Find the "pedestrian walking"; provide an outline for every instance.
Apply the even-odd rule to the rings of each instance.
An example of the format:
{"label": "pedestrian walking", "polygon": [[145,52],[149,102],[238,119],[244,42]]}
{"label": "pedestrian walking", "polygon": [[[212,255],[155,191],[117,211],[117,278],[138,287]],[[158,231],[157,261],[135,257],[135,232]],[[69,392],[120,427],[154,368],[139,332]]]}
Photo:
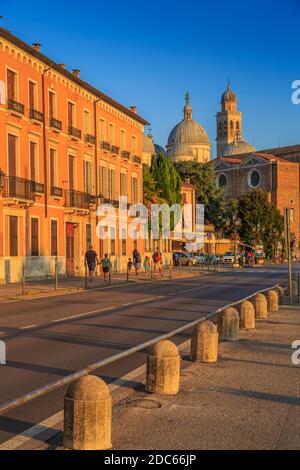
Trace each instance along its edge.
{"label": "pedestrian walking", "polygon": [[89,274],[89,279],[91,283],[93,281],[93,277],[95,272],[96,266],[98,263],[98,256],[92,245],[91,245],[85,254],[85,262],[88,268]]}
{"label": "pedestrian walking", "polygon": [[155,251],[153,253],[152,258],[154,265],[154,273],[158,272],[157,271],[157,269],[162,277],[163,275],[163,265],[162,254],[159,249],[159,247],[157,247]]}
{"label": "pedestrian walking", "polygon": [[128,275],[130,274],[134,265],[133,266],[133,262],[131,258],[129,258],[127,264],[127,269]]}
{"label": "pedestrian walking", "polygon": [[140,254],[137,249],[134,249],[133,254],[133,263],[135,270],[137,276],[139,271],[141,268],[141,258]]}
{"label": "pedestrian walking", "polygon": [[111,261],[108,254],[105,254],[104,257],[101,262],[104,279],[105,282],[107,282],[109,278],[110,271],[112,266]]}
{"label": "pedestrian walking", "polygon": [[151,261],[149,256],[146,256],[144,260],[144,263],[143,264],[146,276],[147,277],[150,272],[151,266]]}

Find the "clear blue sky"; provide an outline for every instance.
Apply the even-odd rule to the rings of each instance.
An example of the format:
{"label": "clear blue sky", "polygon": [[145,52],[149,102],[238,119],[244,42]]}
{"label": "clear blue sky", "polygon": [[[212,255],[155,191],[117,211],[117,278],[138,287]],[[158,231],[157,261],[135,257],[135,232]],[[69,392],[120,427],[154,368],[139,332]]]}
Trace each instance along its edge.
{"label": "clear blue sky", "polygon": [[133,104],[137,105],[139,113],[152,123],[156,143],[165,144],[172,127],[181,119],[185,92],[189,89],[195,117],[207,129],[215,153],[215,114],[219,110],[221,93],[225,90],[228,78],[232,79],[232,89],[237,93],[239,110],[243,112],[244,124],[244,138],[259,149],[300,143],[300,107],[291,104],[291,82],[300,78],[300,37],[299,32],[300,0],[203,1],[159,0],[146,1],[129,0],[99,1],[54,0],[46,2],[27,0],[0,0],[0,14],[4,17],[0,24],[29,43],[40,42],[44,53],[57,61],[67,64],[68,69],[81,68],[81,77],[127,106]]}

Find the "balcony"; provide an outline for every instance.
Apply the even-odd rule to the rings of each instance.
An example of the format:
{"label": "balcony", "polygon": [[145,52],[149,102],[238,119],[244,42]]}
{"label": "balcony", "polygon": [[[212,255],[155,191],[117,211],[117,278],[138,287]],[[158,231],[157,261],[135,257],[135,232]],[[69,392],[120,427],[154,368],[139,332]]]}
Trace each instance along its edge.
{"label": "balcony", "polygon": [[94,196],[92,196],[88,193],[72,190],[66,190],[65,193],[65,207],[80,209],[90,210],[92,205],[95,203],[94,200]]}
{"label": "balcony", "polygon": [[44,114],[34,109],[30,109],[30,119],[35,121],[42,122],[44,121]]}
{"label": "balcony", "polygon": [[35,201],[35,192],[33,186],[33,182],[29,180],[23,178],[12,176],[4,176],[4,183],[3,198],[13,198],[24,201]]}
{"label": "balcony", "polygon": [[31,181],[32,189],[32,191],[36,194],[44,194],[44,184],[33,181]]}
{"label": "balcony", "polygon": [[8,99],[7,103],[8,105],[8,109],[16,112],[19,114],[25,115],[24,114],[25,110],[24,105],[18,102],[11,99]]}
{"label": "balcony", "polygon": [[112,145],[111,146],[111,150],[112,154],[117,155],[119,155],[120,148],[116,146]]}
{"label": "balcony", "polygon": [[132,159],[135,164],[139,164],[140,165],[142,161],[141,157],[134,155],[133,155]]}
{"label": "balcony", "polygon": [[101,149],[108,151],[110,151],[110,144],[108,142],[102,141],[101,144]]}
{"label": "balcony", "polygon": [[130,158],[130,152],[126,151],[122,151],[122,157],[127,160],[131,159]]}
{"label": "balcony", "polygon": [[94,145],[96,144],[96,141],[95,136],[94,136],[90,134],[85,134],[85,143],[86,143]]}
{"label": "balcony", "polygon": [[68,129],[68,131],[69,135],[76,139],[80,140],[81,138],[81,130],[78,129],[70,126]]}
{"label": "balcony", "polygon": [[50,117],[49,122],[50,127],[51,127],[56,130],[59,131],[63,130],[62,129],[62,122],[58,120],[53,117]]}
{"label": "balcony", "polygon": [[50,189],[50,195],[57,198],[62,198],[63,196],[63,189],[58,187],[52,186]]}

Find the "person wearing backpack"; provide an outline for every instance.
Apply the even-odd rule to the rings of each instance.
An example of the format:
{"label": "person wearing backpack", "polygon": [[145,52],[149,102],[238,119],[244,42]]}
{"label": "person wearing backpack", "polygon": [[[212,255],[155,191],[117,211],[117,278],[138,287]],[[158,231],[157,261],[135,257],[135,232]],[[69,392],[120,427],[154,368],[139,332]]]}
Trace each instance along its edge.
{"label": "person wearing backpack", "polygon": [[140,254],[136,248],[133,252],[133,262],[136,274],[137,276],[138,274],[138,272],[141,268],[141,258]]}
{"label": "person wearing backpack", "polygon": [[104,281],[107,282],[111,268],[111,262],[108,254],[105,254],[103,260],[101,261],[103,274],[104,276]]}

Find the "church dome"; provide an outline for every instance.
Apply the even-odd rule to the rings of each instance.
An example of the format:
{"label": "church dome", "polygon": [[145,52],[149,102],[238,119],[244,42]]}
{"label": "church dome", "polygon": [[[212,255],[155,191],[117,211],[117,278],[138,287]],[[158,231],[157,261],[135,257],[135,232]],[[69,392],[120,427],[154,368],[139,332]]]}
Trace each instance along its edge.
{"label": "church dome", "polygon": [[240,140],[235,139],[235,141],[227,145],[224,150],[222,156],[225,157],[242,154],[254,152],[256,151],[255,147],[254,147],[246,141]]}
{"label": "church dome", "polygon": [[223,93],[222,98],[222,102],[227,101],[237,101],[236,95],[231,89],[230,83],[228,83],[226,91]]}
{"label": "church dome", "polygon": [[184,110],[184,119],[178,124],[174,127],[169,136],[168,141],[168,146],[173,146],[180,141],[190,145],[194,145],[209,144],[209,139],[207,134],[203,127],[199,123],[192,119],[192,107],[189,100],[189,93],[186,96],[186,104]]}
{"label": "church dome", "polygon": [[143,137],[143,153],[150,153],[154,155],[156,153],[152,135],[150,134],[146,136],[145,134]]}
{"label": "church dome", "polygon": [[187,143],[180,141],[176,143],[176,145],[171,148],[168,152],[168,157],[172,158],[185,157],[194,157],[193,150]]}

